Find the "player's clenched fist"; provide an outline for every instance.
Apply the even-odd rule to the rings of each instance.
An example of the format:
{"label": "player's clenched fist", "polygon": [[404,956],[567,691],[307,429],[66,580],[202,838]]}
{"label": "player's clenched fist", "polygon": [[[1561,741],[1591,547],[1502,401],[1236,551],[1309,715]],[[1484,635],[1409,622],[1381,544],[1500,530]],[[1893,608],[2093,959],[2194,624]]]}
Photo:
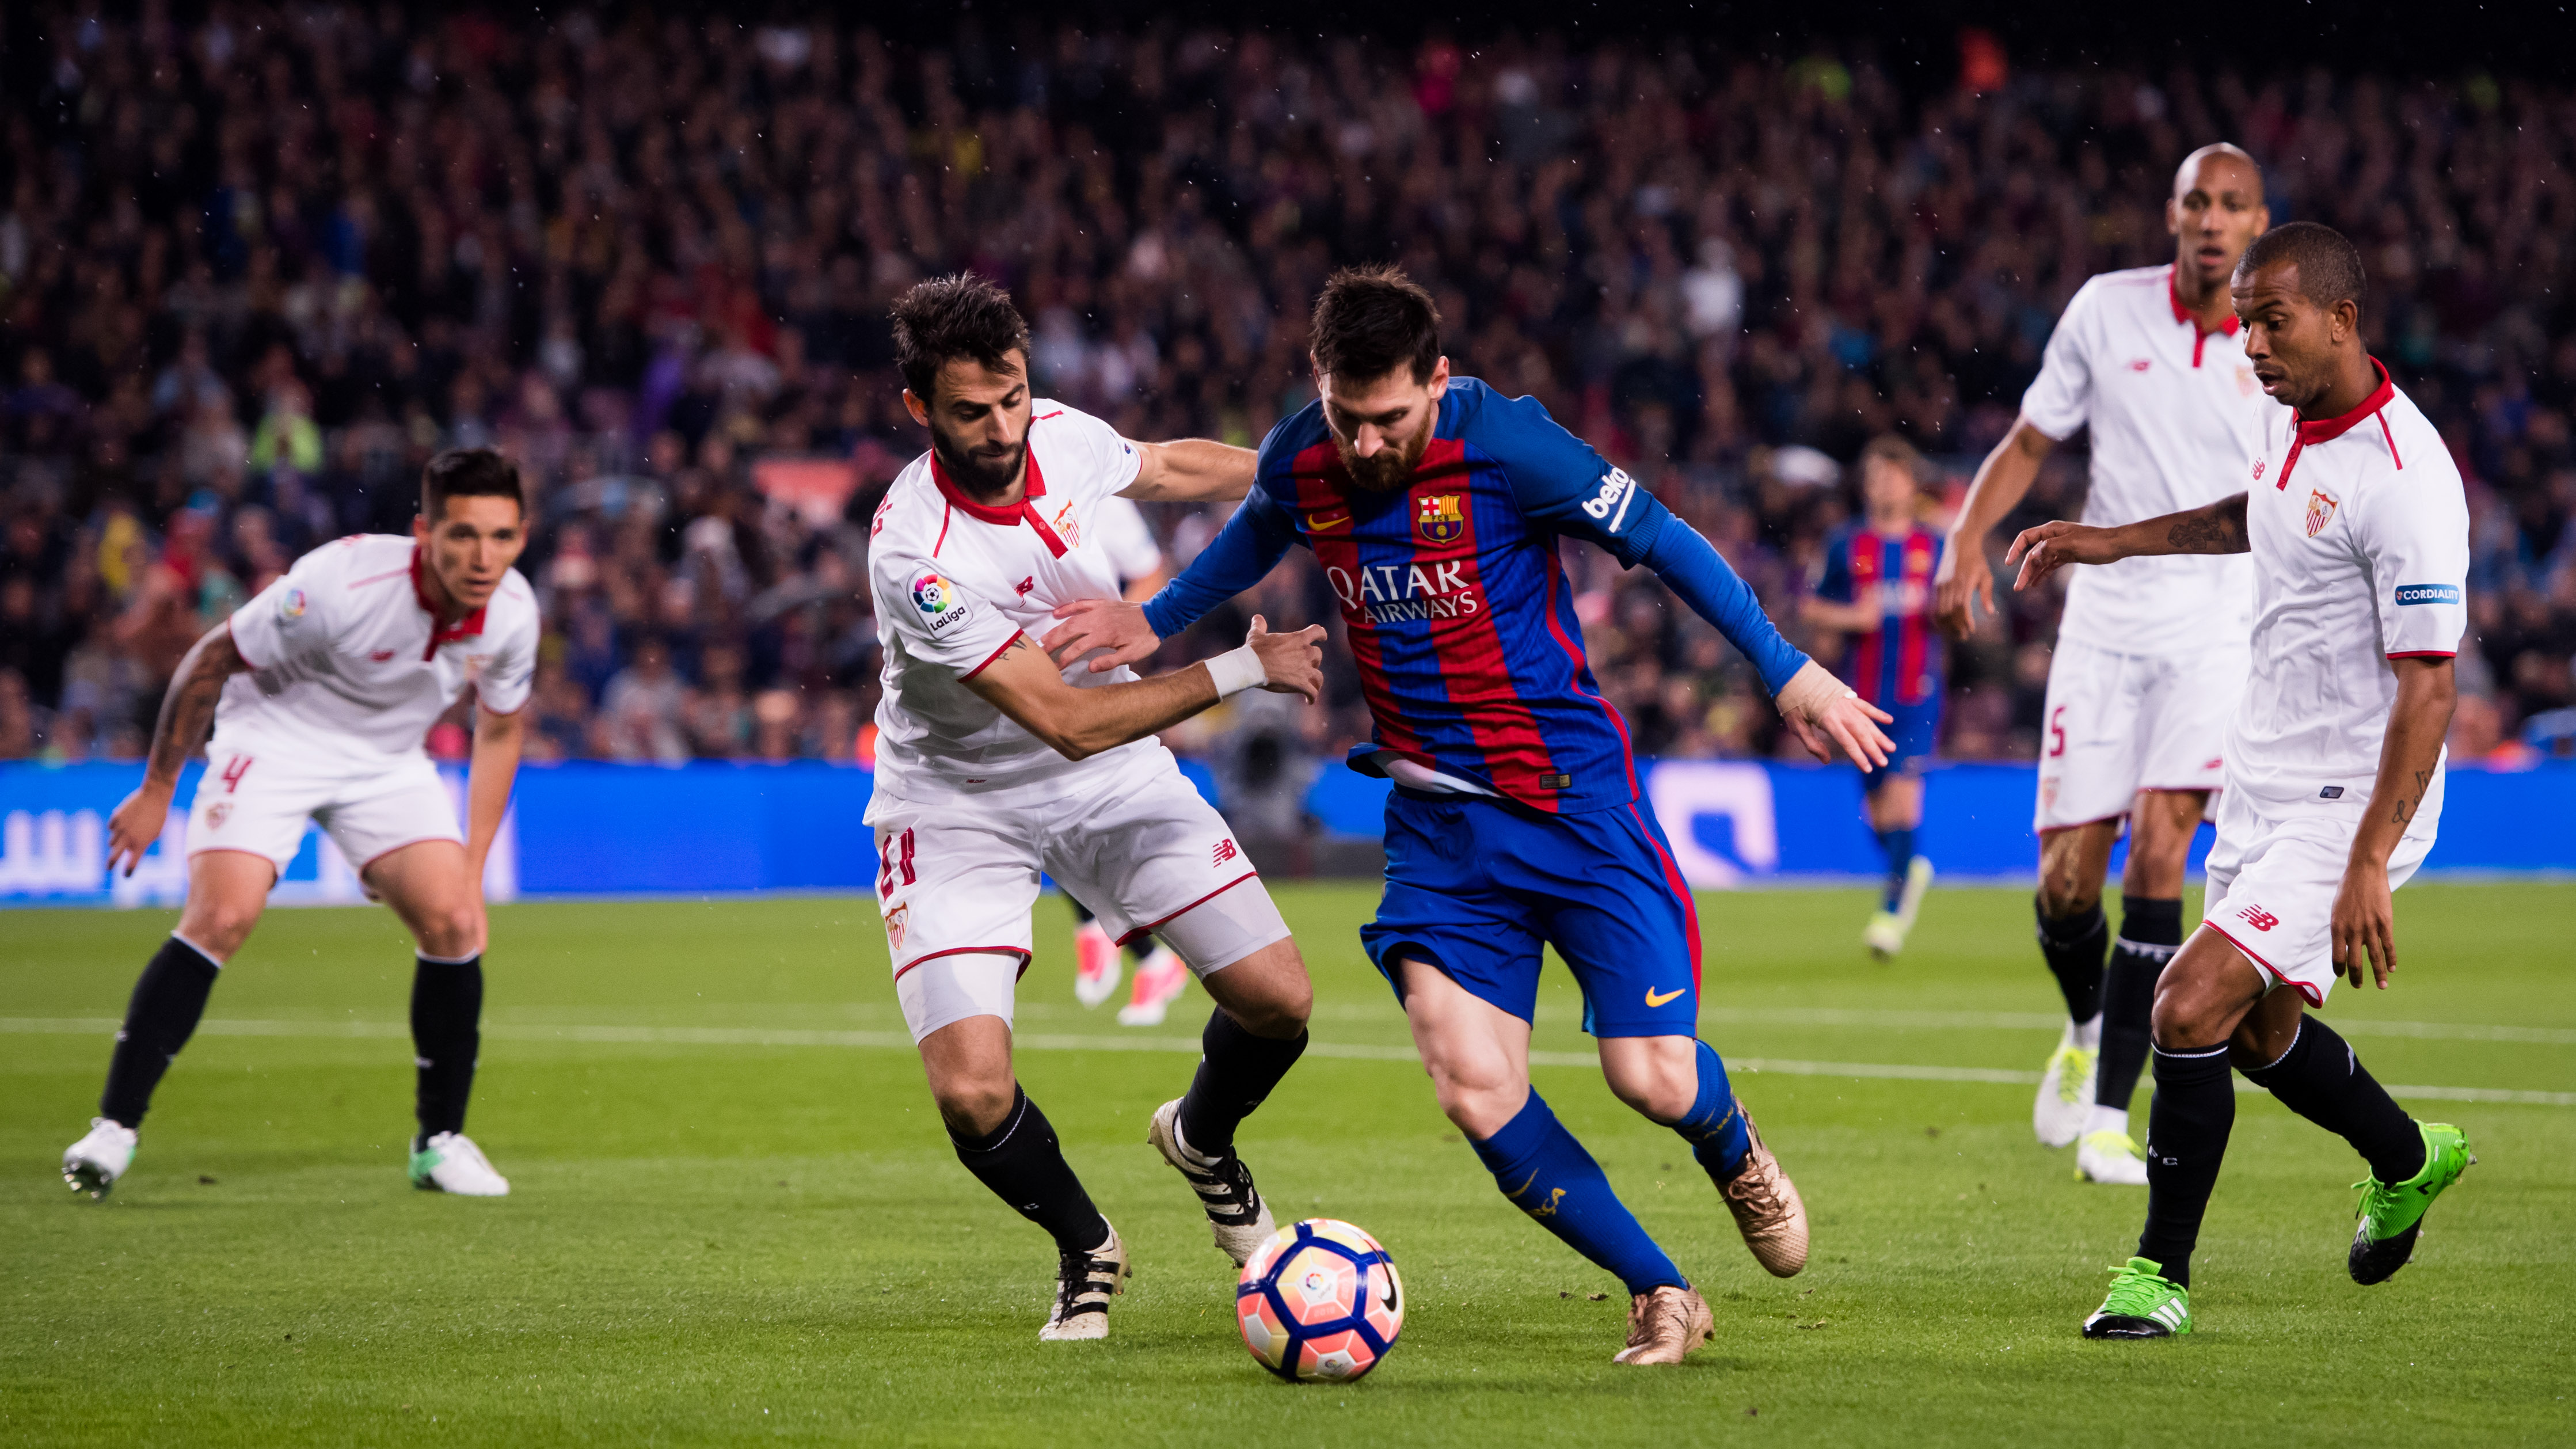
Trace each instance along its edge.
{"label": "player's clenched fist", "polygon": [[1322,682],[1321,644],[1326,632],[1321,626],[1309,626],[1292,634],[1272,634],[1262,616],[1257,615],[1252,619],[1246,643],[1258,658],[1265,672],[1265,681],[1260,687],[1271,692],[1299,694],[1310,704],[1319,700]]}
{"label": "player's clenched fist", "polygon": [[2007,551],[2006,562],[2021,564],[2014,588],[2019,592],[2033,588],[2058,568],[2070,564],[2106,564],[2125,556],[2116,544],[2113,530],[2057,520],[2021,532]]}

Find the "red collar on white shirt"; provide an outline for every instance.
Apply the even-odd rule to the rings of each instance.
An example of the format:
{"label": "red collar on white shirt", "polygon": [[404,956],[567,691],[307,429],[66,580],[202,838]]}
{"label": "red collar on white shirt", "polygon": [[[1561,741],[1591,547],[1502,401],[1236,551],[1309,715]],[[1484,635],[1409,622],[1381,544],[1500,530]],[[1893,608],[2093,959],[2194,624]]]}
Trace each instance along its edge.
{"label": "red collar on white shirt", "polygon": [[[2192,367],[2198,368],[2202,365],[2203,349],[2211,330],[2202,328],[2196,315],[2187,309],[2180,298],[2174,269],[2168,268],[2168,297],[2177,323],[2190,323],[2195,333]],[[2238,332],[2241,324],[2239,317],[2231,314],[2214,330],[2220,334],[2232,337]]]}
{"label": "red collar on white shirt", "polygon": [[2383,412],[2394,397],[2394,386],[2384,365],[2373,356],[2370,361],[2379,378],[2379,384],[2358,407],[2336,417],[2313,421],[2302,418],[2296,423],[2296,433],[2275,489],[2285,490],[2299,453],[2309,444],[2326,442],[2341,436],[2367,418],[2378,418],[2394,465],[2402,471],[2403,463],[2394,446],[2393,436]]}
{"label": "red collar on white shirt", "polygon": [[[1063,540],[1035,508],[1035,501],[1045,496],[1044,479],[1033,448],[1025,452],[1025,495],[1020,504],[1012,507],[996,507],[975,502],[955,486],[934,452],[930,458],[933,481],[949,506],[981,521],[1003,527],[1017,526],[1024,518],[1056,558],[1068,552]],[[943,544],[947,529],[944,523],[940,538]],[[939,552],[935,543],[934,556]]]}
{"label": "red collar on white shirt", "polygon": [[451,626],[442,624],[437,610],[424,587],[420,546],[416,542],[409,567],[410,578],[418,606],[430,616],[432,631],[422,657],[424,662],[433,658],[437,649],[444,644],[479,636],[484,632],[485,608],[477,607]]}

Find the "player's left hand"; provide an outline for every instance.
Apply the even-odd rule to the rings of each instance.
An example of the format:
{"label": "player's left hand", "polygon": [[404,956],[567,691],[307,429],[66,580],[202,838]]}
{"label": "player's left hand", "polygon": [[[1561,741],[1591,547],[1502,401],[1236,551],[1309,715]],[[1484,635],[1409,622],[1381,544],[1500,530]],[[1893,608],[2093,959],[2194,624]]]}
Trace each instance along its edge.
{"label": "player's left hand", "polygon": [[2114,543],[2112,530],[2058,519],[2021,532],[2006,553],[2006,562],[2021,564],[2014,586],[2016,592],[2032,589],[2060,567],[2069,564],[2105,564],[2123,557]]}
{"label": "player's left hand", "polygon": [[2364,862],[2347,865],[2332,911],[2329,940],[2334,964],[2357,990],[2362,986],[2366,959],[2379,989],[2386,990],[2395,967],[2391,890],[2384,864]]}
{"label": "player's left hand", "polygon": [[1818,762],[1832,762],[1837,750],[1866,771],[1885,767],[1895,745],[1877,726],[1893,722],[1893,716],[1858,698],[1857,694],[1824,667],[1810,660],[1783,686],[1776,699],[1785,725]]}
{"label": "player's left hand", "polygon": [[1058,606],[1053,612],[1061,622],[1039,642],[1059,669],[1096,649],[1109,651],[1090,661],[1089,670],[1095,674],[1150,660],[1162,642],[1145,620],[1142,605],[1107,599],[1082,599]]}

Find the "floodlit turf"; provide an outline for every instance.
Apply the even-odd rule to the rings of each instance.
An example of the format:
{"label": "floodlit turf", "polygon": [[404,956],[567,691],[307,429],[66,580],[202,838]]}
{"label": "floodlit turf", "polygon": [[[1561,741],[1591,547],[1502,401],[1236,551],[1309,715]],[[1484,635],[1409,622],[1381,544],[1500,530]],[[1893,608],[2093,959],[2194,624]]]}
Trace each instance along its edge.
{"label": "floodlit turf", "polygon": [[[1374,1377],[1345,1389],[1281,1385],[1244,1354],[1229,1316],[1231,1277],[1181,1183],[1141,1141],[1152,1107],[1184,1087],[1206,998],[1194,990],[1162,1030],[1129,1032],[1071,1002],[1067,918],[1046,905],[1020,1023],[1025,1079],[1140,1264],[1106,1344],[1038,1344],[1053,1254],[954,1163],[901,1034],[873,911],[861,900],[515,906],[496,911],[487,1034],[471,1129],[516,1189],[505,1202],[440,1199],[406,1186],[408,946],[383,911],[278,911],[225,975],[208,1024],[166,1081],[133,1174],[105,1205],[74,1201],[54,1167],[94,1103],[114,1018],[167,915],[16,911],[0,925],[0,1443],[675,1444],[744,1441],[1009,1444],[2024,1443],[2570,1443],[2576,1159],[2576,886],[2420,886],[2401,894],[2399,989],[2336,993],[2332,1012],[2383,1082],[2557,1095],[2557,1101],[2410,1101],[2467,1129],[2481,1162],[2431,1214],[2419,1260],[2385,1287],[2356,1288],[2343,1273],[2357,1158],[2265,1097],[2246,1095],[2199,1259],[2194,1338],[2158,1344],[2086,1344],[2075,1331],[2134,1238],[2144,1193],[2075,1184],[2070,1156],[2032,1143],[2023,1084],[1760,1071],[1737,1081],[1815,1213],[1813,1263],[1785,1283],[1761,1274],[1679,1142],[1620,1108],[1585,1066],[1571,982],[1552,967],[1538,1034],[1540,1087],[1716,1307],[1719,1341],[1676,1370],[1613,1367],[1625,1307],[1614,1284],[1505,1204],[1436,1111],[1387,993],[1355,948],[1372,890],[1291,886],[1281,897],[1318,977],[1317,1047],[1241,1138],[1276,1210],[1350,1218],[1389,1244],[1413,1294],[1406,1336]],[[2035,1072],[2054,1038],[2023,894],[1937,891],[1902,962],[1872,966],[1855,943],[1867,901],[1846,890],[1704,897],[1709,1038],[1733,1059]]]}

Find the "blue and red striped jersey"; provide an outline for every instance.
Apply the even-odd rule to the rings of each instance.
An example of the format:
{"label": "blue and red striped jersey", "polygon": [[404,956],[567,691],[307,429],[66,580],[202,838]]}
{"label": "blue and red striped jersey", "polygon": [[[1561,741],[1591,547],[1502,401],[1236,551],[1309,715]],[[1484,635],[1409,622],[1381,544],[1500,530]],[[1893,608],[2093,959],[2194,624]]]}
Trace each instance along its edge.
{"label": "blue and red striped jersey", "polygon": [[1879,629],[1854,634],[1842,675],[1864,700],[1882,707],[1920,704],[1940,698],[1944,648],[1933,619],[1933,582],[1943,545],[1941,536],[1916,523],[1900,536],[1881,535],[1864,524],[1849,525],[1827,538],[1816,596],[1839,603],[1876,602],[1882,618]]}
{"label": "blue and red striped jersey", "polygon": [[1632,568],[1664,544],[1668,581],[1689,580],[1699,606],[1746,651],[1775,690],[1806,661],[1763,617],[1757,600],[1695,532],[1529,398],[1507,399],[1477,380],[1452,378],[1424,456],[1403,488],[1375,493],[1355,485],[1339,458],[1318,401],[1278,425],[1260,446],[1256,486],[1217,540],[1145,610],[1150,624],[1165,636],[1264,575],[1293,542],[1311,548],[1336,596],[1374,724],[1376,745],[1354,750],[1352,764],[1371,773],[1378,752],[1391,752],[1545,812],[1574,813],[1626,805],[1638,796],[1638,779],[1626,725],[1590,672],[1557,541],[1568,534],[1597,543]]}

